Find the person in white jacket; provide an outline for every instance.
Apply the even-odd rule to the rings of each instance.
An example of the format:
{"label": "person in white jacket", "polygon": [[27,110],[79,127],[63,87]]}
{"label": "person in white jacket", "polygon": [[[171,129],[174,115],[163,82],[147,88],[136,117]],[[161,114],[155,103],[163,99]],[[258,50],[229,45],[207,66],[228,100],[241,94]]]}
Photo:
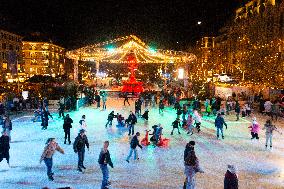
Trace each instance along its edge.
{"label": "person in white jacket", "polygon": [[86,117],[84,114],[79,122],[79,131],[82,129],[86,131],[87,131],[87,127],[86,120],[85,122]]}

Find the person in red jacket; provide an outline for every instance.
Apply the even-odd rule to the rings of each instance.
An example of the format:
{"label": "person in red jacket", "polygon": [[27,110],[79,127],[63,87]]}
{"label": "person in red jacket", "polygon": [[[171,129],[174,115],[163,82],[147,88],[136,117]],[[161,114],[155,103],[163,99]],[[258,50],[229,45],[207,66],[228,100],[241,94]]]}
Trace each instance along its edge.
{"label": "person in red jacket", "polygon": [[227,171],[225,175],[224,182],[224,189],[238,189],[238,177],[236,173],[236,169],[234,165],[228,165],[228,167]]}

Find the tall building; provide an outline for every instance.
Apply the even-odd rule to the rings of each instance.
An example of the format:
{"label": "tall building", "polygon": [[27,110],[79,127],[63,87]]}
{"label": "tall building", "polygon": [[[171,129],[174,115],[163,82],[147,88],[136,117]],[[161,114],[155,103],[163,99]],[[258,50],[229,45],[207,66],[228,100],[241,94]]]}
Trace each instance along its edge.
{"label": "tall building", "polygon": [[64,74],[65,53],[65,49],[64,48],[54,44],[50,42],[25,41],[23,41],[23,42],[23,59],[25,66],[25,72],[27,76],[27,77],[31,77],[35,75],[47,75],[55,77],[55,76]]}
{"label": "tall building", "polygon": [[7,81],[14,81],[12,80],[18,78],[17,76],[21,77],[23,80],[24,74],[24,68],[22,58],[22,37],[16,34],[3,30],[0,29],[0,78],[0,82]]}

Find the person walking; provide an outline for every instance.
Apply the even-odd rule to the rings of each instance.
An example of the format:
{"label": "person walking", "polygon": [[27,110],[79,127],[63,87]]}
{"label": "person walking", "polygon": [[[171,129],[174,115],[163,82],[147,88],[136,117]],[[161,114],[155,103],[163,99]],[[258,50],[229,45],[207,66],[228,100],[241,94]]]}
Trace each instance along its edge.
{"label": "person walking", "polygon": [[47,175],[49,180],[52,181],[55,179],[53,177],[54,173],[52,172],[53,160],[53,156],[55,152],[55,151],[59,151],[60,153],[64,154],[64,150],[56,143],[55,138],[49,138],[46,143],[46,145],[40,159],[40,164],[43,160],[47,168]]}
{"label": "person walking", "polygon": [[11,141],[11,135],[12,127],[12,123],[8,115],[5,115],[4,117],[3,126],[2,124],[3,130],[2,132],[4,133],[5,131],[6,133],[9,137],[9,141]]}
{"label": "person walking", "polygon": [[112,111],[108,116],[107,122],[105,126],[107,128],[108,125],[110,125],[111,127],[112,123],[112,122],[115,116],[114,113],[114,111]]}
{"label": "person walking", "polygon": [[64,111],[65,107],[64,103],[59,103],[59,107],[58,111],[59,115],[59,118],[63,117],[63,120],[65,116],[64,115]]}
{"label": "person walking", "polygon": [[107,94],[104,90],[104,92],[102,92],[102,96],[103,106],[103,110],[106,110]]}
{"label": "person walking", "polygon": [[108,165],[113,168],[114,167],[112,162],[108,148],[109,144],[109,141],[105,141],[102,149],[101,150],[98,161],[101,170],[103,175],[103,181],[102,179],[101,189],[108,189],[108,185],[109,187],[111,183],[108,181],[109,177],[109,172],[108,168],[107,164]]}
{"label": "person walking", "polygon": [[193,152],[194,151],[195,141],[189,141],[189,143],[187,143],[184,151],[184,161],[186,161],[187,156],[188,158],[189,153]]}
{"label": "person walking", "polygon": [[225,172],[224,183],[224,189],[238,189],[238,176],[236,172],[236,169],[234,165],[228,165],[228,168],[226,174]]}
{"label": "person walking", "polygon": [[196,189],[196,184],[195,177],[196,173],[201,172],[199,173],[204,173],[204,171],[200,168],[198,159],[195,154],[195,151],[191,151],[193,152],[189,153],[185,160],[185,166],[184,173],[186,177],[186,189]]}
{"label": "person walking", "polygon": [[89,149],[89,143],[87,137],[85,133],[85,130],[81,129],[73,144],[73,148],[75,153],[78,153],[78,171],[81,172],[82,172],[82,168],[85,169],[87,168],[84,165],[85,150],[85,146]]}
{"label": "person walking", "polygon": [[142,150],[142,146],[139,143],[138,136],[139,138],[140,134],[138,131],[135,136],[134,135],[130,143],[130,149],[129,154],[126,160],[129,164],[129,159],[131,158],[133,151],[134,153],[134,160],[139,160],[137,149],[136,149],[138,145]]}
{"label": "person walking", "polygon": [[224,119],[220,113],[219,114],[218,112],[217,117],[215,120],[215,126],[217,129],[217,139],[219,139],[219,134],[221,131],[222,137],[223,140],[224,138],[223,129],[223,125],[224,125],[226,126],[226,130],[227,129],[227,125],[224,120]]}
{"label": "person walking", "polygon": [[101,98],[98,92],[96,92],[95,96],[95,100],[97,103],[97,108],[100,108],[100,100]]}
{"label": "person walking", "polygon": [[7,163],[9,166],[10,167],[9,159],[10,159],[9,151],[10,147],[10,139],[6,131],[5,130],[0,138],[0,162],[5,158],[7,162]]}
{"label": "person walking", "polygon": [[267,120],[263,128],[263,130],[267,131],[265,132],[266,136],[266,141],[265,146],[267,149],[268,143],[269,141],[270,143],[270,148],[272,148],[272,142],[273,132],[275,131],[281,134],[283,133],[279,132],[275,125],[272,125],[272,124],[271,120]]}
{"label": "person walking", "polygon": [[195,122],[196,128],[199,134],[200,130],[201,132],[200,126],[201,128],[201,123],[202,119],[201,118],[201,114],[200,116],[197,110],[194,110],[193,113],[193,119]]}
{"label": "person walking", "polygon": [[53,119],[51,114],[48,112],[50,111],[48,111],[44,108],[42,113],[41,116],[42,121],[41,126],[42,126],[42,130],[46,130],[47,129],[49,117],[51,117]]}
{"label": "person walking", "polygon": [[177,117],[176,119],[172,124],[173,128],[171,132],[171,135],[173,135],[173,132],[176,128],[178,130],[178,134],[181,134],[179,130],[180,125],[181,127],[180,121]]}
{"label": "person walking", "polygon": [[255,117],[254,116],[252,123],[248,128],[250,128],[252,138],[251,139],[251,140],[255,138],[258,140],[259,138],[258,134],[260,129],[260,126],[258,122],[257,122]]}
{"label": "person walking", "polygon": [[72,127],[73,120],[71,119],[69,114],[68,113],[64,119],[63,130],[64,128],[65,137],[64,144],[66,144],[66,141],[68,137],[69,146],[71,144],[70,135],[70,130]]}
{"label": "person walking", "polygon": [[191,134],[192,136],[193,132],[193,118],[191,114],[188,114],[188,117],[186,122],[188,131],[187,134]]}
{"label": "person walking", "polygon": [[128,135],[130,136],[131,132],[133,136],[134,134],[134,127],[137,122],[137,119],[135,115],[131,110],[130,113],[130,114],[127,120],[128,124],[129,131]]}

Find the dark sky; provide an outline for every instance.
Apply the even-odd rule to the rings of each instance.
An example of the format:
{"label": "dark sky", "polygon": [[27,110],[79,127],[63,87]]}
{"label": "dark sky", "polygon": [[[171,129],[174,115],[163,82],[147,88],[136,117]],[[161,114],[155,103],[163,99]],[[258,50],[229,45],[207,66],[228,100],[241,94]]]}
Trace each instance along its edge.
{"label": "dark sky", "polygon": [[[3,25],[21,34],[38,31],[47,35],[57,43],[69,49],[114,38],[131,34],[135,34],[143,40],[159,48],[176,49],[186,49],[196,41],[201,35],[216,35],[218,30],[234,15],[234,11],[239,5],[241,0],[154,0],[150,1],[146,0],[93,0],[89,1],[79,0],[0,0],[0,27]],[[202,21],[202,25],[197,25],[197,21]]]}

